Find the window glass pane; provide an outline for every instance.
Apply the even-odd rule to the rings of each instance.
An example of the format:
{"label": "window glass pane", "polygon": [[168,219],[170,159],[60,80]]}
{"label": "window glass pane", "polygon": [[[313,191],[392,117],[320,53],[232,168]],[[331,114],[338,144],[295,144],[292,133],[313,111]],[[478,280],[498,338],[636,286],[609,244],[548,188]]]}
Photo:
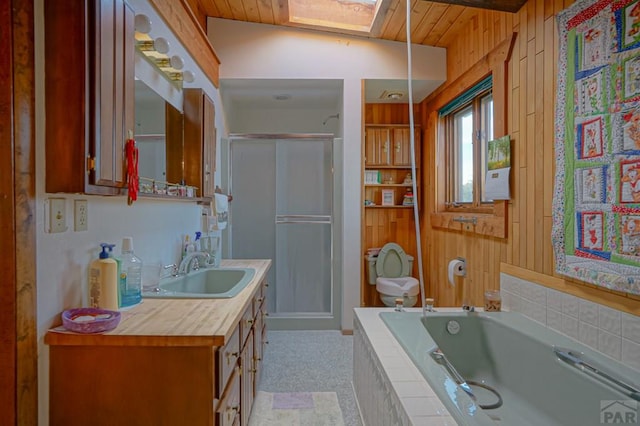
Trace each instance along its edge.
{"label": "window glass pane", "polygon": [[482,135],[481,140],[482,147],[481,148],[482,158],[480,159],[481,171],[481,183],[482,189],[481,194],[481,202],[491,202],[491,199],[485,198],[484,191],[484,182],[488,167],[488,141],[494,140],[493,123],[493,101],[492,94],[489,94],[481,98],[480,106],[481,112],[481,124],[480,134]]}
{"label": "window glass pane", "polygon": [[471,107],[468,107],[463,110],[454,114],[454,130],[455,162],[456,168],[455,175],[454,202],[461,203],[471,203],[473,200],[473,173],[474,169],[473,156],[473,112]]}

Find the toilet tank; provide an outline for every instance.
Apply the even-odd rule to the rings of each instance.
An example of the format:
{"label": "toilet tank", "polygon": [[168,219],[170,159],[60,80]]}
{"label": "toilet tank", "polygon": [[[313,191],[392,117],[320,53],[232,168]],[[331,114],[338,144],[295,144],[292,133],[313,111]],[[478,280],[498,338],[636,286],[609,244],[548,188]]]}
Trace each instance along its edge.
{"label": "toilet tank", "polygon": [[[379,256],[366,255],[367,264],[366,271],[369,285],[375,285],[377,277],[376,266],[376,262]],[[414,257],[407,254],[407,258],[409,265],[409,270],[412,270]]]}

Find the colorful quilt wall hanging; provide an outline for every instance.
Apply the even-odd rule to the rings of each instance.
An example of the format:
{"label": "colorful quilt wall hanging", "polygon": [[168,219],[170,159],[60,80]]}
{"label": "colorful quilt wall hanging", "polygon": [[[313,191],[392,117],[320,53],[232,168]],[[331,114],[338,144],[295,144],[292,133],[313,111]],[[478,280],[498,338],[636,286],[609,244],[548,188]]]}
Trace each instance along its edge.
{"label": "colorful quilt wall hanging", "polygon": [[622,292],[640,295],[640,1],[585,0],[577,2],[558,14],[557,19],[560,37],[556,108],[556,172],[553,203],[553,227],[552,236],[557,272],[566,276]]}

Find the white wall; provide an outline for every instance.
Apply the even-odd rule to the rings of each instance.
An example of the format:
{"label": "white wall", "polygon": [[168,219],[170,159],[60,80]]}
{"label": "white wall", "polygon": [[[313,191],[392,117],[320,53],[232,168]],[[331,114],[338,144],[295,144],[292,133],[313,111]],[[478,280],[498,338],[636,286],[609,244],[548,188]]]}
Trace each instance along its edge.
{"label": "white wall", "polygon": [[225,103],[228,129],[230,133],[331,133],[340,137],[339,120],[331,119],[325,125],[321,125],[325,118],[342,112],[342,107],[309,109],[291,108],[250,108],[244,107],[229,109]]}
{"label": "white wall", "polygon": [[[273,79],[343,79],[343,111],[340,118],[344,142],[342,156],[344,186],[342,190],[342,213],[343,219],[342,234],[343,294],[342,329],[353,329],[353,307],[359,306],[361,249],[360,216],[362,79],[407,79],[406,46],[402,43],[267,25],[220,19],[208,18],[209,37],[221,61],[220,78]],[[446,78],[446,58],[444,49],[418,45],[413,45],[413,79],[443,82]]]}

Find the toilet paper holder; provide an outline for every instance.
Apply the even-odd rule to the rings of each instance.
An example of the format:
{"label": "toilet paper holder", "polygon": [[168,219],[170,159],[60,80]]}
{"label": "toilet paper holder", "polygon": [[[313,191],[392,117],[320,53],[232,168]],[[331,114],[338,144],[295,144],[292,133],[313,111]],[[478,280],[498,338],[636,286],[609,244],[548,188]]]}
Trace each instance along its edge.
{"label": "toilet paper holder", "polygon": [[448,267],[448,275],[449,281],[451,285],[455,285],[453,279],[453,275],[457,276],[466,277],[466,259],[462,257],[457,257],[450,261]]}
{"label": "toilet paper holder", "polygon": [[[448,267],[448,277],[449,283],[453,286],[455,286],[454,276],[466,277],[466,259],[461,257],[457,257],[450,261]],[[462,310],[470,312],[474,312],[475,310],[472,304],[467,300],[468,296],[463,284],[462,294],[463,293],[462,297],[463,301],[462,306]]]}

